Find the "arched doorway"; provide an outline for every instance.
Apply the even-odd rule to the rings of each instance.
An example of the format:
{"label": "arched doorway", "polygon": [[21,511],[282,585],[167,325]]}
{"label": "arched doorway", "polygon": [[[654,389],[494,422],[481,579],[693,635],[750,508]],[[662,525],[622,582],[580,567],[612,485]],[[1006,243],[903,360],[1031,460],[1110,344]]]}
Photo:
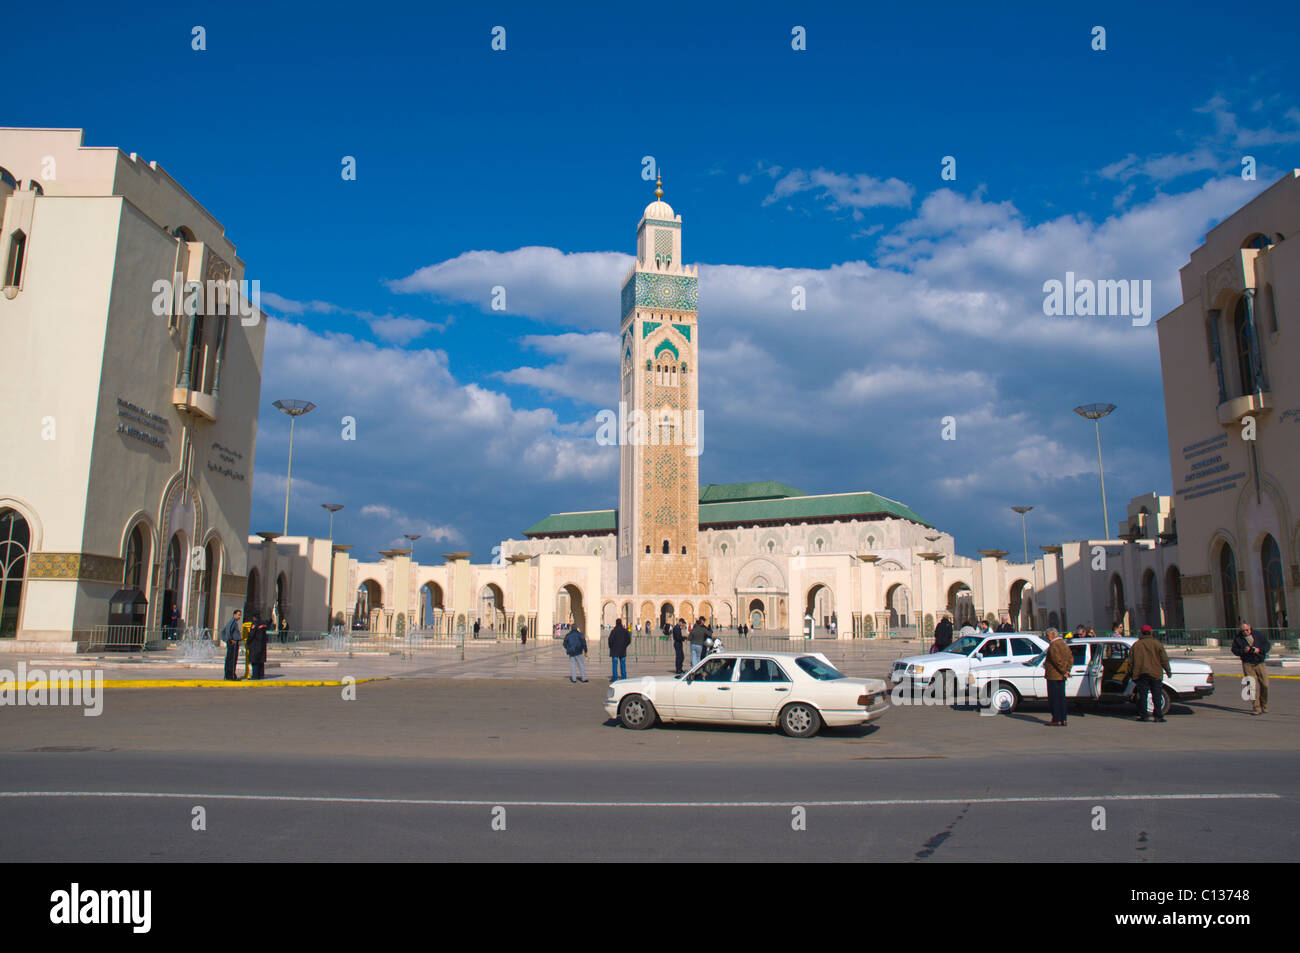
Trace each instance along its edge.
{"label": "arched doorway", "polygon": [[967,584],[963,582],[953,583],[948,592],[947,608],[951,614],[954,627],[959,629],[965,625],[975,625],[976,616],[972,592]]}
{"label": "arched doorway", "polygon": [[752,630],[762,630],[764,627],[765,615],[765,606],[761,599],[756,598],[751,600],[748,609],[749,625]]}
{"label": "arched doorway", "polygon": [[1112,631],[1116,626],[1124,627],[1126,614],[1126,605],[1122,578],[1115,572],[1111,578],[1109,587],[1107,608],[1110,614],[1110,623]]}
{"label": "arched doorway", "polygon": [[804,618],[811,616],[813,621],[813,633],[815,637],[830,637],[832,629],[832,620],[834,613],[834,601],[833,594],[830,588],[823,584],[817,584],[810,588],[806,594]]}
{"label": "arched doorway", "polygon": [[617,607],[613,601],[606,601],[602,607],[601,617],[602,621],[602,626],[612,629],[618,618]]}
{"label": "arched doorway", "polygon": [[260,610],[260,575],[257,568],[251,568],[248,573],[243,618],[244,622],[251,622]]}
{"label": "arched doorway", "polygon": [[17,633],[25,581],[26,563],[30,541],[30,530],[25,520],[15,509],[0,510],[0,638],[15,638]]}
{"label": "arched doorway", "polygon": [[897,583],[887,590],[886,599],[886,608],[889,613],[889,624],[892,629],[912,625],[910,605],[910,593],[907,586],[902,583]]}
{"label": "arched doorway", "polygon": [[1144,573],[1141,581],[1142,597],[1141,609],[1142,615],[1142,624],[1156,628],[1161,627],[1160,608],[1155,571],[1148,568]]}
{"label": "arched doorway", "polygon": [[673,605],[669,602],[665,602],[660,606],[659,613],[659,625],[660,629],[666,625],[670,627],[674,624],[676,617],[676,613]]}
{"label": "arched doorway", "polygon": [[181,535],[178,531],[171,537],[164,569],[164,586],[161,623],[164,638],[174,639],[179,637],[181,623],[180,612],[183,596],[182,588],[185,573],[184,546]]}
{"label": "arched doorway", "polygon": [[1170,566],[1166,572],[1165,592],[1166,596],[1166,613],[1165,624],[1167,628],[1182,630],[1185,626],[1181,590],[1181,575],[1177,566]]}
{"label": "arched doorway", "polygon": [[442,587],[437,582],[429,581],[420,587],[419,614],[419,627],[423,630],[443,631],[446,614]]}
{"label": "arched doorway", "polygon": [[1261,565],[1267,624],[1269,629],[1287,628],[1288,618],[1282,562],[1279,548],[1273,536],[1267,534],[1261,547]]}
{"label": "arched doorway", "polygon": [[287,579],[285,573],[281,572],[278,576],[276,582],[273,616],[273,623],[276,631],[283,632],[289,629],[288,612],[288,604]]}
{"label": "arched doorway", "polygon": [[1231,546],[1224,542],[1220,548],[1218,564],[1219,583],[1221,600],[1222,624],[1226,629],[1236,629],[1240,625],[1239,602],[1239,582],[1235,556]]}
{"label": "arched doorway", "polygon": [[204,549],[203,568],[198,588],[200,595],[200,604],[196,618],[200,627],[208,630],[210,635],[215,636],[217,605],[217,581],[220,571],[220,554],[215,540],[210,540]]}
{"label": "arched doorway", "polygon": [[582,590],[574,584],[566,584],[558,590],[556,598],[556,621],[566,627],[575,627],[588,636]]}
{"label": "arched doorway", "polygon": [[704,618],[706,623],[710,628],[714,627],[714,619],[712,605],[708,602],[702,602],[699,607],[699,614]]}
{"label": "arched doorway", "polygon": [[478,618],[481,628],[491,632],[505,632],[504,594],[500,587],[493,583],[488,583],[482,587],[479,593]]}
{"label": "arched doorway", "polygon": [[382,590],[378,582],[373,579],[366,579],[358,587],[354,609],[354,620],[353,627],[368,631],[377,627],[372,624],[378,621],[379,614],[383,607]]}
{"label": "arched doorway", "polygon": [[1033,618],[1032,587],[1027,580],[1016,580],[1012,585],[1009,592],[1008,611],[1009,619],[1018,631],[1032,631],[1035,627]]}

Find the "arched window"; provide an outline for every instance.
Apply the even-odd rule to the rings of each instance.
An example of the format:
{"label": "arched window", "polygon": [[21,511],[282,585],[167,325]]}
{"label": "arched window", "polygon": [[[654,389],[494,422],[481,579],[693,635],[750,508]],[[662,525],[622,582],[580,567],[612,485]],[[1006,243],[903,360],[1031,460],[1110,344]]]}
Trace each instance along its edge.
{"label": "arched window", "polygon": [[682,556],[687,554],[687,547],[682,545],[681,552]]}
{"label": "arched window", "polygon": [[1261,559],[1267,618],[1267,624],[1270,629],[1288,627],[1288,619],[1282,562],[1278,546],[1273,536],[1267,535],[1261,548]]}
{"label": "arched window", "polygon": [[122,586],[126,588],[142,589],[144,558],[144,537],[142,525],[138,523],[132,529],[128,539]]}
{"label": "arched window", "polygon": [[818,552],[823,551],[824,547],[824,541],[821,537],[816,540],[816,548]]}
{"label": "arched window", "polygon": [[668,554],[670,550],[669,540],[665,539],[662,544],[662,550],[663,554]]}
{"label": "arched window", "polygon": [[164,629],[165,637],[172,638],[179,637],[178,627],[181,623],[179,614],[182,601],[182,587],[184,560],[180,534],[176,532],[170,540],[164,574],[164,587],[161,624]]}
{"label": "arched window", "polygon": [[1222,597],[1223,625],[1229,629],[1236,629],[1240,623],[1238,604],[1238,577],[1235,556],[1231,547],[1225,542],[1220,549],[1219,564],[1220,585]]}
{"label": "arched window", "polygon": [[1234,320],[1234,330],[1240,385],[1240,393],[1244,395],[1253,394],[1258,389],[1255,372],[1251,357],[1252,352],[1250,323],[1248,318],[1246,297],[1242,296],[1237,303]]}
{"label": "arched window", "polygon": [[774,541],[769,540],[767,544],[767,548],[769,553],[774,553],[775,545]]}
{"label": "arched window", "polygon": [[20,229],[11,233],[5,273],[5,286],[21,286],[22,276],[25,254],[26,234]]}
{"label": "arched window", "polygon": [[11,509],[0,511],[0,638],[12,638],[16,636],[25,578],[26,559],[30,542],[30,533],[27,523],[19,513]]}

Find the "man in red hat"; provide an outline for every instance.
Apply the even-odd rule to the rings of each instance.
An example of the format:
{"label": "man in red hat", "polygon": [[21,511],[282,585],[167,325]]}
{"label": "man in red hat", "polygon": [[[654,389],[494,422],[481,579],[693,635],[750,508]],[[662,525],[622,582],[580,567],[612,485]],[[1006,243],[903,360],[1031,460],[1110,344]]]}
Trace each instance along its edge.
{"label": "man in red hat", "polygon": [[1164,722],[1162,677],[1172,675],[1165,647],[1155,638],[1153,628],[1149,625],[1143,625],[1140,632],[1140,637],[1131,649],[1130,677],[1134,680],[1139,722],[1148,722],[1148,709],[1154,715],[1155,722]]}

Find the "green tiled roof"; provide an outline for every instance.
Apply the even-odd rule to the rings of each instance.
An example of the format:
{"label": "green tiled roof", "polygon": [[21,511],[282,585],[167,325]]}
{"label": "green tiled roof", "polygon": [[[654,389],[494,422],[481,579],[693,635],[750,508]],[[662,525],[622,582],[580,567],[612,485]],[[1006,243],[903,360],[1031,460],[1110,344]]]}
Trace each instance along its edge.
{"label": "green tiled roof", "polygon": [[712,503],[735,502],[805,496],[802,491],[787,485],[772,481],[722,484],[708,484],[700,490],[699,503]]}
{"label": "green tiled roof", "polygon": [[[783,484],[768,482],[764,483],[710,485],[702,492],[699,516],[701,528],[738,523],[786,522],[795,523],[813,519],[850,519],[856,517],[895,517],[909,520],[924,526],[932,526],[905,505],[870,492],[847,493],[807,496]],[[525,536],[615,533],[617,524],[616,510],[605,510],[554,514],[524,531]],[[759,498],[747,497],[745,487],[778,488],[785,495],[767,495]],[[723,500],[704,502],[706,495],[716,490]]]}

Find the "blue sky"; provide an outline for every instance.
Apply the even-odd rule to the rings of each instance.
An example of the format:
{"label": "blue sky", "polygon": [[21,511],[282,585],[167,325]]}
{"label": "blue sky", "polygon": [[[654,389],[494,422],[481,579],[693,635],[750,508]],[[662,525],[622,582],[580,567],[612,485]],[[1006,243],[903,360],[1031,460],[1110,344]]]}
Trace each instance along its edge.
{"label": "blue sky", "polygon": [[[616,505],[616,452],[593,441],[597,412],[616,403],[618,283],[634,248],[636,222],[654,187],[641,178],[644,155],[664,169],[666,198],[684,218],[685,260],[701,264],[701,397],[706,423],[701,482],[776,479],[815,493],[867,489],[901,500],[957,538],[959,551],[1020,547],[1014,503],[1032,503],[1030,547],[1098,532],[1094,433],[1070,408],[1103,399],[1120,406],[1103,426],[1112,525],[1131,495],[1170,487],[1155,329],[1116,318],[1046,318],[1041,284],[1066,273],[1152,280],[1155,318],[1177,305],[1177,271],[1208,228],[1300,162],[1299,13],[1286,5],[1225,16],[1221,5],[1097,3],[1060,8],[814,4],[494,5],[488,10],[410,4],[353,8],[234,3],[134,5],[89,11],[54,30],[32,32],[6,54],[7,74],[24,78],[1,120],[8,125],[83,127],[87,145],[114,145],[160,163],[221,221],[262,288],[270,323],[251,529],[280,527],[287,429],[272,400],[300,396],[320,405],[296,430],[292,533],[325,534],[324,501],[345,503],[335,534],[364,558],[419,531],[418,558],[467,548],[486,561],[493,546],[551,512]],[[507,287],[507,313],[487,309],[491,286]],[[790,288],[808,288],[808,311],[790,311]],[[342,416],[357,418],[357,441],[340,439]],[[957,180],[940,180],[941,158],[957,158]],[[957,440],[939,440],[945,415],[957,417]],[[1256,157],[1258,181],[1241,180],[1244,155]],[[793,26],[807,28],[807,51],[791,50]],[[357,180],[341,179],[342,156],[357,158]],[[506,51],[489,49],[495,25],[506,27]],[[190,49],[193,26],[205,27],[207,50]],[[1095,25],[1106,28],[1106,51],[1090,49]]]}

